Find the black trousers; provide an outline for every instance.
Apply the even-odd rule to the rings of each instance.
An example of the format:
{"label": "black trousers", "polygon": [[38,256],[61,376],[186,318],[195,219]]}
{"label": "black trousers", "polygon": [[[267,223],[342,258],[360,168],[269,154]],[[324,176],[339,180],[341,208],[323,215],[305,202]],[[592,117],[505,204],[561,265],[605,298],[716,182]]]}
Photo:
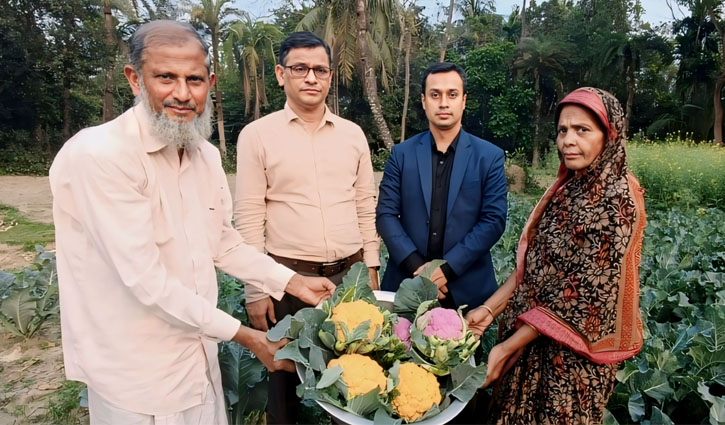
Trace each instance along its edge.
{"label": "black trousers", "polygon": [[[298,414],[301,407],[301,402],[296,393],[296,387],[300,384],[300,380],[296,373],[280,371],[269,373],[267,416],[267,424],[293,424],[297,423]],[[279,321],[288,314],[292,315],[303,308],[311,306],[292,296],[286,293],[280,301],[273,300],[275,314],[275,318]],[[341,284],[343,278],[350,269],[346,269],[339,273],[328,277],[335,285]],[[316,276],[303,272],[297,273],[308,276]]]}

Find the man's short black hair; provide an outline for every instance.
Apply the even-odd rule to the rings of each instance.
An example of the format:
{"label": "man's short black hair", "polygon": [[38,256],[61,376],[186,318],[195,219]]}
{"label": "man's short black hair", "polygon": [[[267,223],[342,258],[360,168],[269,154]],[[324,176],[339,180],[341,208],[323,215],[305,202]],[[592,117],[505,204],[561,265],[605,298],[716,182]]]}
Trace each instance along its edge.
{"label": "man's short black hair", "polygon": [[444,73],[450,72],[454,71],[458,73],[462,80],[463,86],[463,94],[465,94],[467,89],[467,80],[465,70],[461,67],[456,64],[448,62],[439,62],[433,64],[426,69],[423,74],[421,88],[421,93],[425,95],[427,77],[431,74]]}
{"label": "man's short black hair", "polygon": [[329,45],[322,39],[313,33],[308,31],[301,31],[297,32],[293,32],[283,40],[280,46],[279,60],[279,64],[284,66],[289,52],[291,49],[298,48],[307,48],[324,47],[327,54],[330,65],[330,68],[332,66],[331,55],[331,51]]}

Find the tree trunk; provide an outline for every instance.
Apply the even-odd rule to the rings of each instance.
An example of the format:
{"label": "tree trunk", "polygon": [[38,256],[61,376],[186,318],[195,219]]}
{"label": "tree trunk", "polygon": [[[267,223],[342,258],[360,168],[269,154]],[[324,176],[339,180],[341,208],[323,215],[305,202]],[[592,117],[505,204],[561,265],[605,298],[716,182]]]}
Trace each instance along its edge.
{"label": "tree trunk", "polygon": [[714,118],[714,133],[715,143],[719,145],[723,145],[723,109],[721,97],[723,87],[725,84],[725,73],[721,73],[716,82],[713,99],[714,103],[714,109],[715,113]]}
{"label": "tree trunk", "polygon": [[265,64],[263,59],[260,59],[261,70],[260,93],[259,91],[260,97],[261,106],[265,107],[269,106],[269,104],[266,93],[266,89],[265,68]]}
{"label": "tree trunk", "polygon": [[215,97],[217,121],[218,127],[220,151],[221,157],[226,158],[227,154],[223,115],[222,104],[222,95],[219,87],[219,83],[221,71],[219,64],[219,54],[218,50],[219,46],[219,38],[217,30],[212,30],[213,65],[216,78],[214,86],[215,90]]}
{"label": "tree trunk", "polygon": [[445,56],[447,48],[449,41],[450,34],[452,27],[452,23],[455,6],[455,0],[451,0],[449,7],[447,24],[445,29],[441,46],[439,61],[442,62],[445,60]]}
{"label": "tree trunk", "polygon": [[522,8],[520,13],[521,19],[521,34],[519,40],[519,41],[524,38],[527,37],[526,29],[526,0],[523,0]]}
{"label": "tree trunk", "polygon": [[405,141],[406,124],[407,112],[409,100],[410,76],[410,55],[412,40],[411,32],[406,27],[405,34],[405,76],[404,99],[401,122],[401,131],[400,142]]}
{"label": "tree trunk", "polygon": [[254,79],[255,91],[254,110],[253,119],[255,120],[259,119],[261,115],[260,110],[260,87],[259,80],[255,74]]}
{"label": "tree trunk", "polygon": [[111,0],[103,0],[104,12],[105,36],[106,57],[107,63],[105,73],[105,85],[103,107],[103,122],[111,121],[114,117],[114,96],[115,86],[114,75],[116,52],[115,48],[116,44],[111,6]]}
{"label": "tree trunk", "polygon": [[366,0],[356,0],[356,12],[358,25],[359,29],[358,34],[358,43],[360,51],[360,58],[364,75],[364,86],[367,99],[372,111],[374,121],[386,148],[392,149],[394,143],[389,129],[385,120],[380,102],[378,97],[375,71],[371,60],[371,56],[367,40],[367,30],[368,26],[366,10]]}
{"label": "tree trunk", "polygon": [[721,146],[723,145],[723,108],[721,99],[723,86],[725,85],[725,28],[723,28],[723,23],[717,16],[712,6],[708,6],[707,10],[711,20],[717,31],[720,37],[721,45],[721,65],[720,74],[717,78],[713,97],[715,114],[713,122],[715,143]]}
{"label": "tree trunk", "polygon": [[249,66],[244,62],[242,66],[243,70],[243,89],[245,101],[245,113],[244,111],[245,116],[248,116],[250,112],[251,102],[251,98],[252,94],[251,90],[250,73]]}
{"label": "tree trunk", "polygon": [[534,113],[535,119],[534,128],[532,166],[534,168],[538,168],[539,166],[540,147],[539,144],[539,124],[541,111],[542,99],[542,95],[540,85],[540,76],[538,70],[534,70],[535,88],[536,96],[535,115]]}

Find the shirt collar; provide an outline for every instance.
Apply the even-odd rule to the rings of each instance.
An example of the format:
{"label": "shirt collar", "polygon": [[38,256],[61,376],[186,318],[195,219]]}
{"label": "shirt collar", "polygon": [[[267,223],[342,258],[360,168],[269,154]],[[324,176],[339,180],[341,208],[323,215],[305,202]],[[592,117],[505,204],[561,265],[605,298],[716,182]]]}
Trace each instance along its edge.
{"label": "shirt collar", "polygon": [[[447,152],[455,152],[461,134],[461,130],[459,130],[453,141],[449,146]],[[434,152],[437,152],[437,148],[435,139],[432,133],[430,137],[431,141],[431,146]]]}
{"label": "shirt collar", "polygon": [[[319,127],[321,127],[326,124],[329,123],[335,126],[337,121],[339,117],[331,112],[329,108],[325,104],[325,111],[322,122]],[[290,122],[296,119],[301,121],[301,119],[291,108],[287,102],[285,102],[284,111],[287,122]]]}

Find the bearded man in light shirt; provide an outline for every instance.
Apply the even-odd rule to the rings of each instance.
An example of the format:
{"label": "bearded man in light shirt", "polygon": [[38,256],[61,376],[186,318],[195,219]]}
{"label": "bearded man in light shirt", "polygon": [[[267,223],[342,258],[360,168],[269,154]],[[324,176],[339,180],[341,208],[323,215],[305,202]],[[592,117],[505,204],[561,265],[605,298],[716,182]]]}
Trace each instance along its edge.
{"label": "bearded man in light shirt", "polygon": [[273,361],[274,352],[285,343],[270,343],[263,332],[241,326],[238,320],[216,308],[218,290],[215,266],[274,298],[281,299],[285,292],[314,304],[330,296],[335,286],[325,278],[301,276],[247,245],[231,224],[231,198],[217,149],[205,140],[211,134],[209,89],[215,79],[209,68],[208,47],[190,25],[169,21],[155,21],[141,26],[129,40],[131,63],[124,70],[138,104],[111,122],[81,131],[64,145],[51,166],[50,180],[54,201],[62,332],[66,377],[87,383],[91,424],[227,424],[217,353],[217,341],[233,340],[251,349],[270,370],[293,370],[293,363]]}
{"label": "bearded man in light shirt", "polygon": [[[237,158],[238,168],[234,214],[236,227],[247,242],[301,274],[328,277],[337,285],[353,264],[362,260],[368,268],[373,289],[378,289],[378,275],[380,242],[375,229],[375,187],[370,152],[366,138],[359,126],[332,113],[325,104],[332,76],[330,48],[322,39],[309,32],[294,32],[281,43],[279,59],[275,72],[278,83],[285,89],[286,101],[285,108],[246,125],[239,137]],[[273,300],[253,287],[246,285],[247,309],[251,324],[258,329],[266,330],[270,324],[309,305],[305,301],[288,294],[279,301]],[[275,372],[270,374],[267,420],[270,424],[295,422],[299,404],[294,390],[299,381],[293,373]]]}

